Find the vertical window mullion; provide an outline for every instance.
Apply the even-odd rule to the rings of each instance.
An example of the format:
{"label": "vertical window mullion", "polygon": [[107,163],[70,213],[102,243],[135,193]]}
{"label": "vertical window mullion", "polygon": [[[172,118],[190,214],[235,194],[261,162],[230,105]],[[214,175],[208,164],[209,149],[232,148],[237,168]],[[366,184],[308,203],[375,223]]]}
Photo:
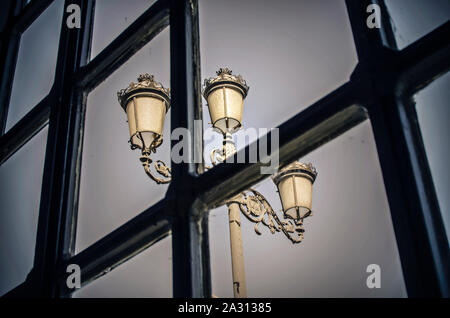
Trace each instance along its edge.
{"label": "vertical window mullion", "polygon": [[[346,0],[347,11],[348,13],[359,61],[361,62],[372,56],[384,46],[393,49],[397,48],[393,31],[390,21],[390,17],[385,4],[385,0],[360,0],[356,1],[352,0]],[[369,28],[367,21],[372,11],[367,8],[373,4],[377,5],[380,10],[379,18],[380,28]]]}
{"label": "vertical window mullion", "polygon": [[425,296],[430,297],[435,296],[448,297],[448,272],[450,267],[448,246],[437,200],[423,147],[418,147],[421,143],[420,131],[406,110],[407,106],[395,96],[386,96],[378,99],[377,103],[382,110],[370,112],[372,123],[389,203],[407,289],[409,297]]}
{"label": "vertical window mullion", "polygon": [[[198,6],[197,1],[180,1],[172,0],[170,4],[171,70],[171,129],[182,128],[188,128],[190,135],[186,143],[189,149],[183,149],[185,158],[189,162],[172,163],[172,180],[167,196],[172,216],[173,292],[174,297],[210,297],[209,248],[207,238],[207,222],[204,218],[204,211],[197,210],[194,206],[196,195],[192,186],[186,188],[187,184],[193,184],[193,179],[197,171],[194,151],[200,151],[201,134],[194,135],[194,119],[201,119],[200,72],[200,63],[198,33]],[[173,140],[172,149],[178,141]]]}
{"label": "vertical window mullion", "polygon": [[90,36],[85,33],[90,32],[91,28],[93,10],[93,0],[66,0],[64,8],[71,4],[80,5],[82,26],[78,28],[69,29],[65,23],[69,13],[65,12],[62,22],[56,73],[52,106],[50,114],[49,126],[39,218],[35,257],[32,280],[34,286],[38,286],[34,292],[43,297],[56,297],[65,296],[60,294],[57,279],[59,267],[72,252],[75,232],[74,227],[76,223],[76,205],[78,194],[78,178],[77,171],[80,166],[80,147],[83,125],[84,111],[86,98],[84,92],[77,91],[73,78],[81,65],[85,64],[88,55]]}
{"label": "vertical window mullion", "polygon": [[390,59],[394,60],[393,55],[386,56],[390,48],[395,48],[395,43],[384,1],[376,1],[384,11],[381,12],[382,25],[383,29],[369,28],[366,23],[368,5],[372,4],[371,0],[357,1],[347,0],[346,2],[360,64],[361,71],[352,81],[365,80],[368,90],[363,98],[369,100],[367,105],[372,124],[389,203],[407,289],[409,297],[426,296],[448,296],[449,276],[450,263],[449,259],[448,244],[429,170],[426,164],[426,155],[421,144],[421,139],[411,105],[405,105],[406,98],[399,98],[397,88],[398,84],[392,73],[391,65],[383,64]]}

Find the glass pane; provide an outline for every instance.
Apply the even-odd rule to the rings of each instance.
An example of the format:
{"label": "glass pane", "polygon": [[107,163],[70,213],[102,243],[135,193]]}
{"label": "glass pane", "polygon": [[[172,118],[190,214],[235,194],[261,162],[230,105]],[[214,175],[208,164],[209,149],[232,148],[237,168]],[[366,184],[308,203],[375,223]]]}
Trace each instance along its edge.
{"label": "glass pane", "polygon": [[449,87],[450,85],[450,73],[447,73],[424,89],[415,96],[417,114],[428,159],[444,223],[446,229],[447,237],[450,238],[450,202],[448,194],[450,187],[450,172],[448,168],[448,163],[450,160],[450,150],[449,143],[445,141],[450,134],[450,128],[447,121],[450,117],[450,111],[448,103],[450,99]]}
{"label": "glass pane", "polygon": [[48,128],[46,127],[34,137],[0,167],[0,283],[0,296],[23,282],[33,266],[36,235],[41,191],[43,171]]}
{"label": "glass pane", "polygon": [[[169,29],[167,28],[94,90],[88,96],[85,124],[80,191],[76,250],[80,251],[160,200],[164,197],[168,184],[158,185],[146,175],[139,159],[141,154],[138,149],[131,151],[128,141],[130,137],[126,114],[118,102],[117,95],[118,91],[128,86],[131,81],[136,82],[139,75],[147,72],[153,74],[156,80],[166,87],[170,86],[170,78]],[[163,133],[164,142],[150,158],[163,160],[170,167],[170,111],[166,115]]]}
{"label": "glass pane", "polygon": [[432,1],[416,0],[386,0],[386,4],[390,15],[393,21],[396,40],[399,50],[414,42],[450,19],[450,1],[446,0],[436,0]]}
{"label": "glass pane", "polygon": [[119,0],[97,0],[95,4],[95,8],[94,25],[92,37],[91,58],[92,59],[99,53],[123,31],[130,25],[147,9],[157,0],[131,0],[127,1]]}
{"label": "glass pane", "polygon": [[[230,1],[210,0],[199,0],[200,23],[201,67],[203,79],[214,76],[219,67],[228,67],[236,74],[241,74],[251,88],[245,100],[242,123],[244,127],[276,127],[347,81],[357,63],[357,59],[351,30],[344,0],[326,0],[322,1],[308,0],[300,1],[282,0],[278,1],[262,0]],[[204,127],[208,128],[210,119],[204,98]]]}
{"label": "glass pane", "polygon": [[[318,175],[313,187],[312,215],[304,220],[304,238],[302,242],[294,245],[280,232],[273,234],[263,225],[259,224],[260,236],[255,233],[253,224],[241,213],[244,255],[248,297],[407,297],[398,251],[382,176],[370,122],[366,121],[301,159],[305,163],[311,162],[318,169]],[[213,293],[219,297],[233,297],[228,214],[225,206],[212,211],[210,219],[210,234],[212,286]],[[281,218],[281,205],[276,185],[268,178],[254,187],[258,191],[264,195]],[[381,270],[381,288],[369,289],[365,283],[369,275],[366,271],[369,264],[378,264]]]}
{"label": "glass pane", "polygon": [[100,297],[104,298],[115,297],[127,298],[130,297],[150,297],[154,298],[159,297],[172,297],[172,256],[171,237],[168,237],[114,269],[102,277],[92,282],[73,294],[73,298],[93,298]]}
{"label": "glass pane", "polygon": [[6,126],[6,130],[8,130],[49,93],[54,81],[55,72],[60,31],[62,18],[64,10],[64,0],[55,0],[23,34],[21,38],[11,97]]}

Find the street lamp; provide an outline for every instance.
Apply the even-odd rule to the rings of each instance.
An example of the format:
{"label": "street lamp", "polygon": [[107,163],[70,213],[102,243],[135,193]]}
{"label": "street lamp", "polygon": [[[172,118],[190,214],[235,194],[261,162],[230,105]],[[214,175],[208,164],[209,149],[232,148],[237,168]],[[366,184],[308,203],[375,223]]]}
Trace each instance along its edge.
{"label": "street lamp", "polygon": [[[272,233],[282,231],[292,243],[298,243],[302,241],[304,232],[303,219],[311,215],[312,185],[317,175],[316,169],[310,164],[305,164],[298,162],[293,162],[271,177],[277,186],[283,208],[283,219],[280,218],[263,195],[254,189],[250,189],[241,193],[225,202],[228,208],[232,259],[233,287],[235,298],[246,297],[246,289],[241,228],[240,211],[252,222],[255,223],[254,229],[257,234],[261,234],[258,226],[262,224],[268,227]],[[203,96],[207,101],[213,127],[216,131],[222,134],[224,138],[222,148],[213,150],[211,154],[211,161],[213,165],[218,165],[237,152],[231,134],[235,132],[242,127],[242,117],[244,100],[247,95],[249,88],[241,75],[234,76],[229,68],[222,68],[216,72],[217,76],[204,81]]]}
{"label": "street lamp", "polygon": [[162,144],[163,140],[162,133],[164,124],[165,116],[170,107],[170,93],[169,89],[164,88],[162,84],[155,81],[153,75],[144,74],[139,76],[137,83],[131,82],[127,88],[121,90],[117,93],[118,99],[120,104],[127,114],[130,136],[130,143],[132,151],[137,148],[141,149],[142,155],[140,158],[146,174],[159,184],[169,183],[171,179],[171,169],[162,161],[158,159],[155,163],[155,171],[164,178],[154,175],[150,168],[153,161],[150,157],[151,152],[156,152],[156,149]]}
{"label": "street lamp", "polygon": [[[261,234],[258,227],[261,223],[268,228],[272,234],[281,231],[293,244],[302,242],[304,230],[303,220],[312,214],[312,187],[317,175],[317,170],[310,164],[305,164],[296,161],[288,165],[271,177],[277,187],[283,209],[282,217],[278,216],[264,196],[254,189],[247,190],[224,202],[228,206],[232,261],[233,283],[234,296],[237,298],[246,297],[246,289],[240,215],[241,211],[251,222],[255,223],[254,229],[257,234]],[[118,92],[119,102],[127,113],[130,132],[130,143],[132,149],[140,148],[142,152],[141,161],[147,174],[158,183],[168,183],[171,179],[171,170],[160,160],[155,161],[155,169],[164,179],[156,176],[151,172],[150,167],[152,160],[150,156],[162,142],[162,133],[165,115],[170,106],[170,97],[169,90],[164,88],[160,83],[155,82],[152,75],[146,74],[139,76],[138,83],[132,83],[125,89]],[[234,155],[237,151],[231,135],[242,127],[242,118],[244,101],[250,89],[241,75],[233,75],[231,70],[227,68],[221,68],[215,73],[218,76],[204,80],[203,96],[207,101],[213,129],[223,135],[223,145],[221,149],[216,149],[211,152],[211,161],[213,165],[225,162],[226,158]]]}
{"label": "street lamp", "polygon": [[316,169],[310,164],[304,164],[296,161],[287,166],[272,177],[273,181],[277,186],[281,201],[284,215],[286,219],[291,219],[298,223],[305,218],[311,215],[312,201],[312,186],[317,175]]}
{"label": "street lamp", "polygon": [[203,96],[207,101],[212,125],[215,130],[223,134],[224,136],[228,133],[233,133],[240,129],[242,125],[242,119],[244,99],[247,95],[249,88],[241,75],[236,76],[232,75],[232,71],[227,68],[220,68],[216,73],[216,77],[211,78],[204,80],[204,87]]}

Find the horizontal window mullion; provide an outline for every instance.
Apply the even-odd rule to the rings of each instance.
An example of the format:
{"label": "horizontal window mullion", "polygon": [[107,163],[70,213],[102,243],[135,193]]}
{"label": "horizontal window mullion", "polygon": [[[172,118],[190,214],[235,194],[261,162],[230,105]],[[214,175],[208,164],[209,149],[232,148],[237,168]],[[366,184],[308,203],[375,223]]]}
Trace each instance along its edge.
{"label": "horizontal window mullion", "polygon": [[24,145],[48,123],[52,101],[52,91],[46,96],[40,102],[10,129],[7,133],[0,137],[0,165],[4,163],[9,158]]}
{"label": "horizontal window mullion", "polygon": [[113,269],[146,249],[156,243],[170,234],[171,226],[168,215],[166,212],[166,200],[163,199],[118,228],[68,260],[60,269],[58,275],[60,284],[67,294],[71,293],[67,288],[65,283],[66,279],[66,266],[69,264],[76,264],[80,266],[81,272],[81,283],[83,286],[107,273]]}
{"label": "horizontal window mullion", "polygon": [[77,85],[86,91],[90,91],[103,81],[117,69],[121,66],[139,50],[169,25],[169,6],[167,0],[159,0],[142,14],[139,18],[130,25],[91,61],[86,66],[82,67],[76,77]]}
{"label": "horizontal window mullion", "polygon": [[444,40],[450,38],[450,22],[447,22],[425,36],[410,45],[399,52],[398,59],[398,64],[401,72],[400,83],[401,93],[406,96],[411,96],[419,91],[434,80],[449,71],[450,67],[450,44]]}

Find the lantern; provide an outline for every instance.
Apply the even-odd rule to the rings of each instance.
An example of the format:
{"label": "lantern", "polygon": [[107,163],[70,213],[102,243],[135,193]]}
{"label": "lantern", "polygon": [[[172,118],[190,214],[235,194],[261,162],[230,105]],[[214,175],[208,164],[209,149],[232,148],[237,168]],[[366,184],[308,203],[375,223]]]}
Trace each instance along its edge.
{"label": "lantern", "polygon": [[236,132],[242,125],[243,104],[244,100],[247,95],[249,88],[241,75],[236,76],[232,75],[232,71],[227,68],[221,68],[216,73],[216,77],[205,80],[203,95],[207,101],[212,125],[214,129],[223,134]]}
{"label": "lantern", "polygon": [[316,169],[310,164],[304,164],[296,161],[281,170],[271,178],[277,186],[285,217],[293,220],[298,223],[311,214],[312,204],[312,186],[317,175]]}
{"label": "lantern", "polygon": [[164,88],[161,83],[155,82],[153,75],[146,74],[138,76],[138,83],[132,82],[127,88],[123,89],[117,93],[119,102],[127,114],[130,134],[130,142],[132,150],[138,148],[145,152],[155,151],[158,146],[162,143],[162,133],[164,124],[165,116],[170,106],[170,94],[169,89]]}

